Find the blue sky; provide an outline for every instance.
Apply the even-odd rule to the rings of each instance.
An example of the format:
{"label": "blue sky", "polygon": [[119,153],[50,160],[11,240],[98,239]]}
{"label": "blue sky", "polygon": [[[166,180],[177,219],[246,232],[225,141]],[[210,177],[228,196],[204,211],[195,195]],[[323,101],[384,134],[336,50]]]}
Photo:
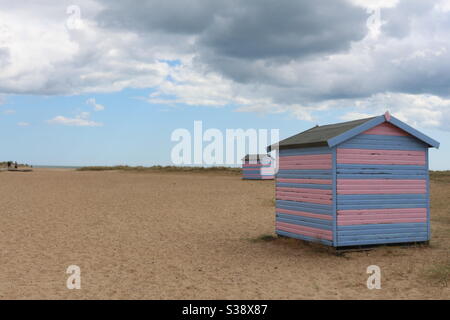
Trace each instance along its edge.
{"label": "blue sky", "polygon": [[396,117],[439,141],[442,148],[430,151],[431,169],[449,169],[450,103],[450,0],[283,0],[273,1],[251,0],[191,0],[188,8],[182,0],[126,0],[120,1],[90,0],[58,1],[44,0],[37,2],[0,0],[0,135],[0,161],[11,160],[38,165],[170,165],[171,133],[178,128],[193,130],[194,120],[201,120],[205,129],[280,129],[280,138],[284,138],[319,124],[326,124],[383,114],[387,109]]}
{"label": "blue sky", "polygon": [[[143,99],[149,94],[149,90],[124,90],[120,92],[94,95],[88,94],[73,96],[54,96],[50,97],[17,95],[8,97],[7,101],[0,107],[0,133],[2,137],[0,144],[2,158],[37,165],[66,165],[70,166],[127,164],[132,165],[171,165],[170,152],[176,142],[170,140],[171,132],[178,128],[185,128],[192,132],[195,120],[202,120],[204,129],[217,128],[225,132],[225,129],[279,129],[281,139],[309,128],[316,124],[310,121],[302,121],[289,114],[261,114],[250,112],[235,112],[236,106],[214,108],[158,105],[149,103]],[[438,130],[422,130],[427,134],[442,143],[439,150],[432,149],[430,154],[431,168],[437,170],[450,169],[447,160],[450,156],[450,148],[445,141],[449,141],[450,133]],[[102,125],[96,126],[71,126],[49,123],[49,121],[59,115],[72,118],[81,112],[91,112],[90,119]],[[327,116],[319,120],[319,125],[339,121],[344,113],[332,112]],[[105,106],[104,110],[95,112],[86,101],[93,97],[97,103]]]}

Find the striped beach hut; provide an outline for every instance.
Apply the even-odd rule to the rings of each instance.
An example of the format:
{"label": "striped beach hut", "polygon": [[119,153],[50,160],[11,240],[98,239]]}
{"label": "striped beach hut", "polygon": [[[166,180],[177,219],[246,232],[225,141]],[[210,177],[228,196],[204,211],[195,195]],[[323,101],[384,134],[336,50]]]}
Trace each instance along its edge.
{"label": "striped beach hut", "polygon": [[242,165],[242,179],[263,180],[267,180],[274,179],[274,172],[273,163],[274,159],[270,155],[266,154],[247,154],[242,160],[243,164]]}
{"label": "striped beach hut", "polygon": [[281,141],[277,145],[269,146],[268,150],[279,148],[279,170],[276,176],[276,234],[316,242],[336,247],[397,243],[425,242],[430,239],[430,218],[429,195],[428,148],[439,147],[439,143],[386,112],[384,115],[353,121],[315,127]]}

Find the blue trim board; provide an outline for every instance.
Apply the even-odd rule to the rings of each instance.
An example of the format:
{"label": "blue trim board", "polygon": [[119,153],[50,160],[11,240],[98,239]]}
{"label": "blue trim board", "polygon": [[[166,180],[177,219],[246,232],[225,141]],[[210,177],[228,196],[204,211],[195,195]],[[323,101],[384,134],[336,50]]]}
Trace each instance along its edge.
{"label": "blue trim board", "polygon": [[333,147],[332,150],[332,201],[333,229],[333,246],[338,246],[337,235],[337,174],[336,170],[337,166],[337,152],[336,147]]}
{"label": "blue trim board", "polygon": [[327,141],[329,147],[333,147],[357,135],[378,125],[386,121],[385,120],[384,115],[376,117],[375,118],[364,123],[341,134],[332,138]]}
{"label": "blue trim board", "polygon": [[[329,147],[333,147],[346,141],[357,135],[374,127],[386,121],[385,115],[381,115],[341,134],[328,140],[327,142]],[[413,136],[427,144],[428,146],[439,148],[439,142],[429,137],[396,118],[391,116],[388,122],[407,132]]]}
{"label": "blue trim board", "polygon": [[389,121],[389,122],[394,125],[414,136],[418,139],[423,141],[432,147],[439,148],[440,143],[415,129],[403,122],[396,118],[392,116],[391,117]]}
{"label": "blue trim board", "polygon": [[431,238],[431,228],[430,217],[431,213],[430,208],[430,181],[428,167],[429,169],[429,154],[427,149],[426,154],[426,165],[427,169],[426,180],[426,184],[427,204],[426,203],[427,210],[427,240],[430,240]]}

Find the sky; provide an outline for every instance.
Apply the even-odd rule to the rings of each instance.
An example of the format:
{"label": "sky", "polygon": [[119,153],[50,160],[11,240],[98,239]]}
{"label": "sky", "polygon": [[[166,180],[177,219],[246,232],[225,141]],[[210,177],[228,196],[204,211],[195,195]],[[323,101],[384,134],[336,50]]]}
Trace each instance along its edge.
{"label": "sky", "polygon": [[314,126],[379,115],[387,111],[440,142],[440,149],[430,151],[430,167],[436,170],[450,169],[450,62],[450,0],[297,0],[189,0],[138,0],[118,1],[94,0],[49,1],[0,1],[0,161],[12,160],[37,165],[171,165],[171,151],[176,143],[170,139],[173,131],[181,127],[193,131],[194,121],[202,120],[204,129],[279,129],[279,138],[285,138]]}

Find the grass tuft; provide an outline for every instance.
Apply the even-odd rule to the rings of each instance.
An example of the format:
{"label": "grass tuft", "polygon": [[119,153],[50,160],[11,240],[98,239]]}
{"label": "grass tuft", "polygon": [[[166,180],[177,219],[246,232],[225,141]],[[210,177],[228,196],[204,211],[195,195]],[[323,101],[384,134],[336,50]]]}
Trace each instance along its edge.
{"label": "grass tuft", "polygon": [[110,171],[114,170],[132,172],[178,172],[201,173],[222,173],[237,174],[241,174],[241,168],[223,167],[202,167],[180,166],[153,166],[149,167],[137,166],[134,167],[125,165],[119,165],[117,166],[92,166],[82,167],[75,170],[80,171]]}
{"label": "grass tuft", "polygon": [[278,238],[275,235],[271,234],[263,234],[251,240],[254,242],[268,242],[276,240]]}
{"label": "grass tuft", "polygon": [[430,171],[430,180],[438,182],[449,183],[450,183],[450,170],[445,170],[447,171]]}

